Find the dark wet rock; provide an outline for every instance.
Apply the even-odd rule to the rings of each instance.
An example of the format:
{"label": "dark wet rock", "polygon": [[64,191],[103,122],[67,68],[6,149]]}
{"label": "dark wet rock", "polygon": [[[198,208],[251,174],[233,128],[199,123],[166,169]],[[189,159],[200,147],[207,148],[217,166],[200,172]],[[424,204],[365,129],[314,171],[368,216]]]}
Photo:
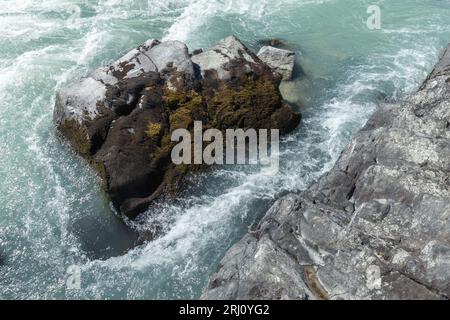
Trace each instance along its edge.
{"label": "dark wet rock", "polygon": [[257,41],[257,44],[261,46],[281,47],[285,47],[287,45],[284,40],[274,38],[271,38],[267,39],[262,39]]}
{"label": "dark wet rock", "polygon": [[204,130],[211,128],[225,129],[230,128],[279,129],[283,132],[287,132],[298,126],[300,115],[292,111],[283,100],[278,88],[281,79],[252,52],[235,37],[228,37],[211,49],[191,56],[185,44],[178,41],[160,42],[156,40],[149,40],[108,67],[100,68],[78,82],[63,89],[57,94],[54,118],[57,128],[71,144],[98,172],[104,187],[117,211],[131,218],[146,210],[153,201],[162,197],[174,197],[182,187],[182,180],[191,167],[173,165],[169,155],[174,144],[170,138],[171,132],[181,127],[192,131],[194,121],[202,121]]}
{"label": "dark wet rock", "polygon": [[140,244],[139,239],[140,235],[134,229],[130,228],[119,218],[112,214],[95,214],[86,212],[85,214],[72,216],[67,226],[69,232],[77,238],[80,250],[90,259],[95,260],[106,260],[112,257],[120,256],[125,254],[131,249]]}
{"label": "dark wet rock", "polygon": [[253,232],[248,234],[228,251],[203,294],[203,299],[448,299],[450,295],[450,63],[450,47],[421,88],[406,102],[399,104],[386,104],[380,107],[342,153],[334,168],[301,194],[291,194],[281,199],[272,207]]}
{"label": "dark wet rock", "polygon": [[196,49],[192,51],[192,56],[197,55],[204,52],[204,51],[201,47],[200,49]]}
{"label": "dark wet rock", "polygon": [[281,49],[276,48],[271,46],[265,46],[260,49],[257,55],[261,60],[265,63],[275,72],[281,75],[283,80],[291,80],[293,74],[295,62],[295,52],[287,50]]}

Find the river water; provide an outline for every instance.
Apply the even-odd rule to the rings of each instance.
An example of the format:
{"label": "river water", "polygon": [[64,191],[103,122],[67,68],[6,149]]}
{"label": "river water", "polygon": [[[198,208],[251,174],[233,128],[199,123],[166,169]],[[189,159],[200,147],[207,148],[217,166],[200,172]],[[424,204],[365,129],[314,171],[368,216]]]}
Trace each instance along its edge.
{"label": "river water", "polygon": [[[100,299],[141,299],[198,298],[208,279],[229,247],[243,236],[258,220],[276,199],[287,192],[299,192],[330,167],[351,137],[364,123],[379,103],[385,99],[400,101],[419,86],[450,39],[450,0],[175,0],[83,1],[49,0],[0,0],[0,298],[51,299],[95,298]],[[282,86],[285,97],[300,108],[304,118],[300,127],[281,141],[280,171],[275,177],[262,168],[231,166],[223,167],[192,177],[189,192],[177,205],[160,205],[151,209],[137,221],[125,224],[115,217],[93,173],[83,161],[58,139],[52,121],[55,92],[98,66],[107,64],[149,38],[183,40],[192,49],[209,47],[230,34],[237,36],[256,51],[260,39],[280,38],[297,53],[297,80]],[[162,219],[162,237],[137,247],[131,246],[136,239],[134,230],[151,230],[156,215]],[[366,24],[370,4],[381,8],[381,30],[370,30]]]}

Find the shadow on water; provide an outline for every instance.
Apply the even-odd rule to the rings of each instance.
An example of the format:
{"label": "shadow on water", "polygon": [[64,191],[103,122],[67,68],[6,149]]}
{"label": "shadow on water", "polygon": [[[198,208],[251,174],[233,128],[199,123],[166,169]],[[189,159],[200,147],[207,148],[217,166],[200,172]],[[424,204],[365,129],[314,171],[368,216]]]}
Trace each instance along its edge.
{"label": "shadow on water", "polygon": [[113,212],[106,210],[106,212],[73,218],[68,228],[69,232],[76,236],[79,241],[80,248],[91,260],[106,260],[112,257],[121,256],[136,246],[139,234],[129,227],[119,218],[115,216]]}
{"label": "shadow on water", "polygon": [[[96,173],[82,157],[76,154],[68,142],[54,128],[49,132],[51,144],[49,143],[47,152],[54,158],[65,164],[56,173],[62,180],[61,184],[67,186],[70,195],[72,188],[77,190],[77,194],[67,207],[67,232],[76,238],[79,249],[91,260],[105,260],[125,254],[136,246],[138,238],[138,233],[127,225],[111,208],[109,198],[101,188],[99,179],[95,179]],[[94,195],[90,201],[90,194]]]}

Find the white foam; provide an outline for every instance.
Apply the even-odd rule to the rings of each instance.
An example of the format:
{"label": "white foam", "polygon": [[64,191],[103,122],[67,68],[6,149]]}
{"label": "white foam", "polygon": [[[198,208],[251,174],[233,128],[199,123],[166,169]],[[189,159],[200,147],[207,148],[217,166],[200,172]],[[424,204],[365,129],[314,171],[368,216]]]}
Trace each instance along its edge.
{"label": "white foam", "polygon": [[323,3],[331,0],[280,0],[276,1],[264,0],[254,1],[256,0],[190,0],[187,4],[182,13],[175,21],[168,30],[163,40],[178,40],[186,42],[191,39],[193,34],[203,28],[208,28],[210,24],[214,24],[210,21],[216,17],[224,17],[228,15],[238,15],[250,23],[252,21],[258,21],[262,18],[279,11],[288,5],[294,4],[298,6]]}

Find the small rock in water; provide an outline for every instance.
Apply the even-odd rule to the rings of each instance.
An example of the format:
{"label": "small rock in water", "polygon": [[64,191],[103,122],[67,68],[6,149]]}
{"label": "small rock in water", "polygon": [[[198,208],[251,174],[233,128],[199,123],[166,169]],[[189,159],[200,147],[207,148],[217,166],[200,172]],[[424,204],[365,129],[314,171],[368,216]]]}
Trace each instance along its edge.
{"label": "small rock in water", "polygon": [[258,44],[264,46],[269,46],[278,47],[287,45],[285,43],[285,42],[279,39],[272,38],[270,39],[263,39],[258,41]]}
{"label": "small rock in water", "polygon": [[287,50],[281,49],[276,48],[271,46],[264,46],[257,54],[260,59],[265,63],[274,71],[280,74],[283,80],[291,80],[292,78],[295,62],[295,52]]}
{"label": "small rock in water", "polygon": [[192,52],[191,56],[194,56],[202,53],[205,51],[201,48],[199,49],[197,49]]}

